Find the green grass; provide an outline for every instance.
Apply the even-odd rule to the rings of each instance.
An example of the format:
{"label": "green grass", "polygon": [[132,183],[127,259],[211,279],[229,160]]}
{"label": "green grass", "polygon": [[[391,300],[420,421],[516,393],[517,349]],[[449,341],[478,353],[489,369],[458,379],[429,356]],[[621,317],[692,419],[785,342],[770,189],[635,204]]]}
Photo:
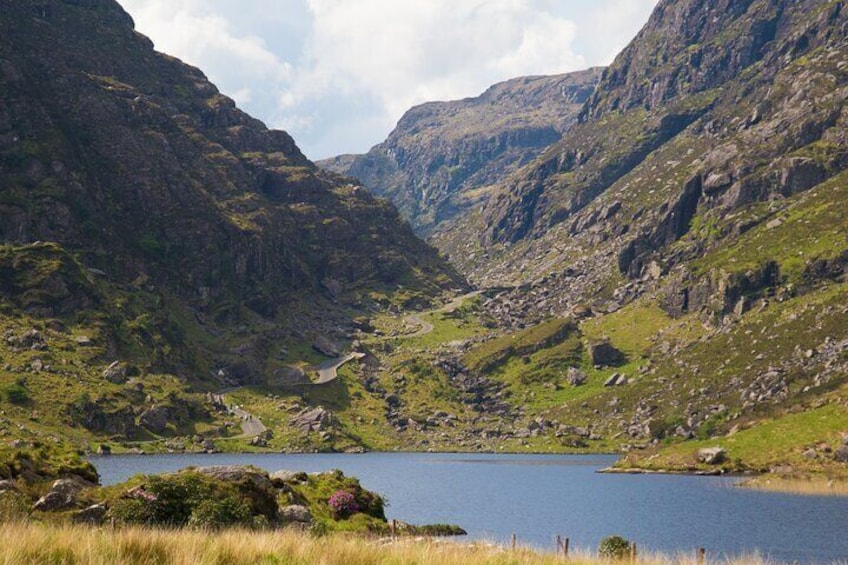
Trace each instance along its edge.
{"label": "green grass", "polygon": [[491,339],[472,349],[464,355],[463,361],[470,369],[485,372],[489,371],[501,365],[513,356],[525,355],[546,347],[559,343],[566,339],[577,330],[570,319],[554,319],[517,332],[510,333]]}
{"label": "green grass", "polygon": [[[822,471],[823,462],[804,458],[802,453],[807,449],[821,443],[827,444],[834,448],[839,445],[842,433],[848,430],[848,411],[836,401],[821,407],[752,422],[749,427],[729,436],[680,443],[664,448],[646,460],[640,459],[638,463],[640,467],[656,469],[709,469],[706,465],[697,462],[696,455],[700,448],[719,446],[727,450],[730,468],[766,471],[772,468],[789,465],[797,471]],[[842,468],[842,478],[848,477],[848,472]],[[834,466],[830,466],[831,470],[839,470]]]}
{"label": "green grass", "polygon": [[653,345],[653,341],[659,332],[671,326],[674,321],[660,308],[655,304],[643,301],[632,303],[613,313],[589,319],[581,324],[580,329],[589,340],[599,340],[607,337],[612,344],[630,357],[643,357]]}

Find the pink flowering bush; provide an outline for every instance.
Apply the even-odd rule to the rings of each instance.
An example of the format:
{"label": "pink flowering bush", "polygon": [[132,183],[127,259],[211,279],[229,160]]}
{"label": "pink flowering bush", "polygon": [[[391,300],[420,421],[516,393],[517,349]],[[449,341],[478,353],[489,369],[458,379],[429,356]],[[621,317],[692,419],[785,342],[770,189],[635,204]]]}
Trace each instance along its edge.
{"label": "pink flowering bush", "polygon": [[328,504],[335,519],[341,519],[346,518],[359,511],[360,507],[353,493],[345,490],[339,490],[329,497]]}

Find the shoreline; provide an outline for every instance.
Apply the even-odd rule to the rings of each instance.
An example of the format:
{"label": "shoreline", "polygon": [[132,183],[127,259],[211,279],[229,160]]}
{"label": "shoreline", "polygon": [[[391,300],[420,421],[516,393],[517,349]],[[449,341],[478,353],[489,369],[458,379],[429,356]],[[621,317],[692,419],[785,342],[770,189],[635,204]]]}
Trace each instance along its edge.
{"label": "shoreline", "polygon": [[[715,477],[723,477],[740,480],[733,486],[770,492],[799,495],[848,496],[848,478],[830,477],[824,475],[804,476],[782,476],[771,473],[758,473],[750,471],[726,471],[722,469],[657,469],[609,466],[595,470],[600,474],[641,475],[669,475]],[[517,452],[443,451],[386,451],[346,452],[290,452],[260,451],[254,452],[235,451],[214,453],[200,452],[170,452],[93,454],[84,457],[95,465],[97,460],[113,457],[142,457],[150,455],[167,455],[180,456],[203,455],[267,456],[276,455],[342,455],[353,456],[373,454],[413,455],[524,456],[543,456],[552,457],[571,456],[584,457],[622,455],[620,453],[600,452],[573,453]]]}

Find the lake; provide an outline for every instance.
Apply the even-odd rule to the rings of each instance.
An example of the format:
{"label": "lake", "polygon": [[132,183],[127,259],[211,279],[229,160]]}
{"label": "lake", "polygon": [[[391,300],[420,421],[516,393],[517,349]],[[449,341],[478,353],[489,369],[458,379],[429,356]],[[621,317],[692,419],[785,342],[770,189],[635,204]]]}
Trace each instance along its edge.
{"label": "lake", "polygon": [[615,534],[636,541],[641,551],[684,552],[693,556],[696,547],[706,547],[711,559],[756,553],[778,562],[848,563],[848,497],[783,495],[734,487],[737,479],[717,477],[597,474],[598,469],[612,465],[615,456],[366,453],[362,454],[191,454],[91,457],[105,485],[123,481],[134,474],[170,472],[192,465],[251,464],[270,471],[285,469],[312,472],[339,469],[360,479],[364,487],[378,492],[388,499],[387,517],[413,523],[456,523],[467,530],[471,539],[485,539],[507,544],[514,532],[520,543],[552,551],[556,534],[570,538],[572,546],[594,550],[602,537]]}

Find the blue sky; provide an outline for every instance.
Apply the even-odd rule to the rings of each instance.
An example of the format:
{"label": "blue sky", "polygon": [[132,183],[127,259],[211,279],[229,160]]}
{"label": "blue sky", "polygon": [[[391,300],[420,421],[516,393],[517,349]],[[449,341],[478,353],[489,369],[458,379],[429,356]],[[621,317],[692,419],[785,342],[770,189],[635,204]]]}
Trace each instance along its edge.
{"label": "blue sky", "polygon": [[476,96],[493,83],[519,76],[561,73],[609,63],[646,22],[656,0],[118,0],[135,20],[137,30],[151,38],[158,49],[201,68],[220,90],[237,101],[240,107],[272,127],[289,131],[308,158],[318,159],[344,153],[362,153],[386,137],[405,110],[422,102]]}

